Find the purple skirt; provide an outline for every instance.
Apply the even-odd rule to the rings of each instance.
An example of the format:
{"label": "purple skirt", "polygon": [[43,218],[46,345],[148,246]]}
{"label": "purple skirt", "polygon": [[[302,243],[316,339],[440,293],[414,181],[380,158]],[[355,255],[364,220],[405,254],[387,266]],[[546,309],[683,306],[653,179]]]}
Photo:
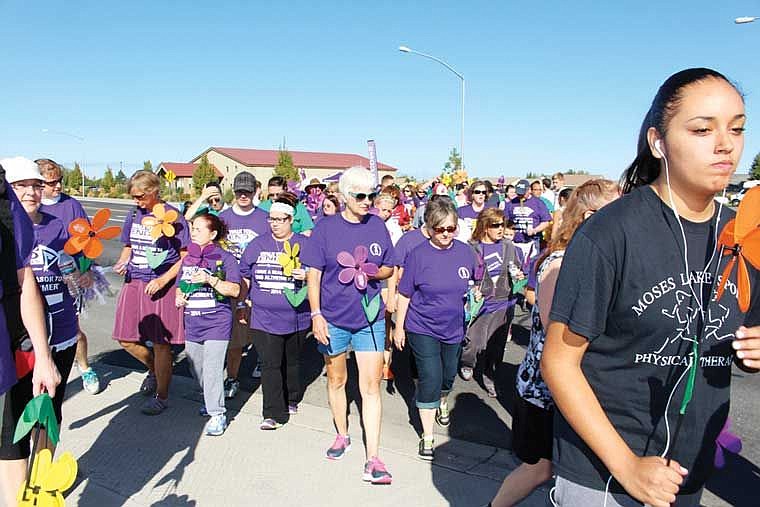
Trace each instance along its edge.
{"label": "purple skirt", "polygon": [[184,344],[184,328],[181,308],[177,308],[175,304],[175,284],[171,283],[152,296],[145,294],[145,288],[148,282],[133,279],[123,285],[117,302],[113,334],[113,338],[118,341],[133,342],[141,342],[150,341],[154,343],[169,344]]}

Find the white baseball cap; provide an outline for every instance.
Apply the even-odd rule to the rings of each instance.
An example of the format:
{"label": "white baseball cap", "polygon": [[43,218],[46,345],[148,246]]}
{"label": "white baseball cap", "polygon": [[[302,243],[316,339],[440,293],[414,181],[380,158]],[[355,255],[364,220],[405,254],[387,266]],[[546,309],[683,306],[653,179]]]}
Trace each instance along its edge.
{"label": "white baseball cap", "polygon": [[17,157],[6,158],[0,159],[0,164],[4,169],[6,173],[6,180],[10,183],[31,179],[43,181],[43,178],[40,172],[37,164],[33,161],[18,155]]}

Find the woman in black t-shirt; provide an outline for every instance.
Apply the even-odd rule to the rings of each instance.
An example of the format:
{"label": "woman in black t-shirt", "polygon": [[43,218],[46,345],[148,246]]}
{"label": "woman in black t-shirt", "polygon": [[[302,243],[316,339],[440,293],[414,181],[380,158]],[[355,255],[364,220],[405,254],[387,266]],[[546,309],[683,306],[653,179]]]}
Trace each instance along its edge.
{"label": "woman in black t-shirt", "polygon": [[[740,159],[744,143],[744,104],[742,96],[723,75],[708,69],[690,69],[674,74],[661,86],[641,127],[637,158],[624,174],[623,191],[626,195],[594,215],[576,233],[566,251],[553,302],[541,369],[560,413],[555,418],[555,462],[557,482],[554,498],[559,505],[639,505],[641,501],[653,506],[699,505],[702,489],[712,469],[715,440],[728,415],[731,366],[736,355],[737,366],[755,373],[760,366],[760,311],[757,289],[747,314],[738,309],[734,273],[729,280],[729,288],[719,302],[714,299],[719,278],[728,260],[716,243],[719,232],[734,213],[715,204],[714,195],[724,190]],[[687,398],[687,386],[693,386],[693,396],[679,424],[679,409]],[[754,288],[760,281],[757,271],[751,270]]]}

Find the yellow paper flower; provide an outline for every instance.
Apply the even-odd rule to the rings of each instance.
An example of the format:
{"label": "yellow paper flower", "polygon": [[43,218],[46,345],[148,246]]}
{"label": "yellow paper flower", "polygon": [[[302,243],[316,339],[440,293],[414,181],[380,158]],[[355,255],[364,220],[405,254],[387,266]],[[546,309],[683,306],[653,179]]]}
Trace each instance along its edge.
{"label": "yellow paper flower", "polygon": [[288,277],[292,276],[292,271],[295,269],[300,269],[301,265],[299,257],[300,250],[300,246],[297,242],[291,247],[290,242],[285,241],[283,246],[284,252],[279,254],[278,261],[283,268],[283,273]]}
{"label": "yellow paper flower", "polygon": [[154,240],[159,238],[162,235],[168,238],[173,237],[175,233],[175,228],[172,224],[179,218],[178,212],[172,209],[167,210],[162,203],[157,203],[152,209],[153,216],[147,216],[142,219],[141,224],[147,227],[151,227],[151,236]]}
{"label": "yellow paper flower", "polygon": [[73,485],[77,475],[77,463],[73,456],[70,452],[65,452],[53,463],[50,450],[44,448],[35,454],[29,479],[22,484],[17,496],[18,507],[65,507],[63,493]]}

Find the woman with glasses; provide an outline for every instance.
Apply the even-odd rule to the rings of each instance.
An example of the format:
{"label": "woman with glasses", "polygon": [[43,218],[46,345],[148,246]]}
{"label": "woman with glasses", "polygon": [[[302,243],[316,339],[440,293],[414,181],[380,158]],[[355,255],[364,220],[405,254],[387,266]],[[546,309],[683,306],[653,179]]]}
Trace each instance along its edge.
{"label": "woman with glasses", "polygon": [[185,211],[184,215],[186,220],[191,220],[195,215],[207,212],[216,215],[220,213],[228,207],[224,201],[220,185],[217,181],[207,182],[200,195]]}
{"label": "woman with glasses", "polygon": [[[9,228],[3,235],[0,255],[5,263],[2,289],[5,302],[0,307],[0,418],[2,422],[0,440],[0,491],[5,505],[17,505],[16,495],[26,476],[30,447],[31,432],[15,443],[14,432],[27,404],[35,396],[46,390],[52,398],[56,420],[61,424],[61,409],[66,383],[61,383],[61,375],[68,375],[73,362],[76,339],[76,320],[73,308],[73,298],[69,295],[58,265],[59,253],[67,238],[64,224],[54,217],[39,211],[42,188],[42,178],[35,163],[22,157],[0,159],[5,180],[12,185],[3,184],[3,224]],[[14,356],[21,357],[21,351],[34,352],[34,365],[26,368]],[[48,346],[48,331],[44,322],[52,317],[52,341]],[[41,280],[40,289],[50,305],[46,313],[37,282]],[[27,336],[20,336],[21,322],[11,322],[16,319],[22,320]],[[41,442],[47,440],[42,429]]]}
{"label": "woman with glasses", "polygon": [[[314,227],[314,223],[310,214],[307,208],[300,200],[295,207],[295,212],[293,224],[293,232],[307,236],[311,235],[312,230]],[[267,193],[267,199],[261,202],[258,206],[263,210],[268,212],[271,205],[281,193],[287,191],[287,181],[281,176],[276,175],[270,178],[268,182]]]}
{"label": "woman with glasses", "polygon": [[[78,200],[62,192],[62,183],[63,173],[61,167],[51,159],[37,159],[36,162],[43,177],[42,200],[40,211],[56,217],[64,224],[69,224],[76,218],[90,219]],[[100,384],[98,376],[88,363],[88,344],[87,337],[79,325],[75,364],[80,372],[84,390],[91,394],[97,394],[100,390]],[[82,288],[89,288],[93,285],[92,270],[80,276],[77,283]],[[104,280],[103,275],[98,274],[99,279]]]}
{"label": "woman with glasses", "polygon": [[419,374],[416,396],[416,401],[423,427],[423,434],[418,447],[418,458],[429,461],[433,459],[434,436],[433,432],[434,420],[444,427],[449,425],[448,394],[452,388],[465,329],[464,307],[470,285],[474,280],[476,265],[471,249],[463,243],[455,240],[457,229],[457,211],[450,199],[430,200],[425,209],[425,226],[431,238],[412,250],[406,258],[403,275],[398,286],[397,318],[393,341],[399,350],[403,349],[408,338]]}
{"label": "woman with glasses", "polygon": [[341,459],[351,446],[347,422],[347,404],[345,388],[347,377],[346,352],[350,344],[354,352],[359,372],[359,386],[362,399],[362,415],[366,436],[366,462],[362,480],[376,484],[389,484],[393,479],[378,455],[382,406],[380,389],[383,363],[383,348],[385,340],[384,314],[385,310],[380,294],[381,281],[392,275],[393,246],[383,220],[369,212],[373,198],[374,182],[370,172],[361,167],[353,167],[343,172],[339,183],[341,192],[346,198],[346,210],[320,220],[302,254],[302,262],[310,268],[307,275],[308,295],[311,311],[313,331],[325,360],[328,380],[328,398],[338,434],[333,444],[327,451],[327,459]]}
{"label": "woman with glasses", "polygon": [[[184,343],[184,333],[182,310],[175,305],[174,292],[175,281],[190,239],[187,223],[177,210],[160,199],[160,182],[158,176],[150,171],[141,170],[134,173],[128,183],[128,190],[137,206],[127,214],[120,239],[124,245],[119,259],[114,266],[114,272],[125,277],[116,307],[113,336],[127,352],[146,366],[149,371],[140,388],[141,394],[150,398],[142,405],[142,412],[148,415],[160,415],[168,406],[168,394],[172,371],[172,354],[171,345]],[[163,205],[164,216],[156,216],[153,211],[157,204]],[[162,222],[167,214],[176,216],[170,227]],[[147,341],[152,343],[153,353],[147,346]]]}
{"label": "woman with glasses", "polygon": [[490,196],[486,183],[482,181],[476,180],[469,188],[467,193],[469,204],[465,206],[459,207],[457,211],[459,219],[463,220],[471,232],[474,228],[474,224],[477,219],[481,211],[488,208],[487,201]]}
{"label": "woman with glasses", "polygon": [[240,262],[242,276],[250,288],[249,297],[254,309],[250,323],[254,344],[262,362],[263,419],[260,425],[261,430],[275,430],[287,422],[290,416],[297,414],[303,392],[300,381],[300,352],[305,336],[311,331],[311,320],[308,301],[304,299],[295,308],[286,295],[286,290],[295,295],[304,285],[305,271],[295,260],[306,245],[308,237],[293,233],[292,226],[297,200],[293,194],[283,192],[272,204],[268,218],[272,233],[259,236],[248,245]]}
{"label": "woman with glasses", "polygon": [[495,381],[497,368],[501,364],[517,297],[512,290],[513,284],[526,276],[518,269],[521,264],[516,247],[510,240],[504,239],[505,227],[505,219],[502,211],[497,208],[489,208],[480,213],[470,243],[478,263],[478,275],[482,274],[480,289],[485,300],[479,314],[473,317],[466,334],[461,359],[460,374],[464,380],[470,381],[479,355],[483,351],[481,366],[483,384],[490,397],[497,397]]}

